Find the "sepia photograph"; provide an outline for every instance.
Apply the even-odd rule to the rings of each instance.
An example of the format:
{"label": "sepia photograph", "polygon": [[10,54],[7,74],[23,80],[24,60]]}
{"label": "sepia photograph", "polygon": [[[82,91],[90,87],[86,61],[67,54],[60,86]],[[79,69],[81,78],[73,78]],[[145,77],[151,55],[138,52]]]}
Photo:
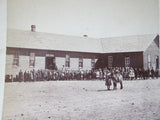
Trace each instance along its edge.
{"label": "sepia photograph", "polygon": [[4,86],[3,101],[1,119],[4,120],[160,120],[160,64],[159,55],[160,51],[159,47],[160,13],[160,0],[68,0],[7,0],[6,5],[6,40],[3,44],[5,47],[3,51],[5,63],[3,61]]}

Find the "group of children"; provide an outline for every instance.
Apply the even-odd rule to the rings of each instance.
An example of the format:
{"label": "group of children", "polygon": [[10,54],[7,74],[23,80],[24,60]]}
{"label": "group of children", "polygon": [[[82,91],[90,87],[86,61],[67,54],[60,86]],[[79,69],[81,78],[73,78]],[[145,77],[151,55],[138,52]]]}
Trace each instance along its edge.
{"label": "group of children", "polygon": [[139,69],[130,67],[113,67],[111,68],[106,68],[94,70],[57,70],[33,70],[35,69],[28,71],[24,71],[24,73],[21,69],[19,72],[16,76],[10,75],[6,75],[6,82],[14,82],[19,81],[17,82],[36,81],[42,81],[59,80],[104,80],[106,77],[108,72],[112,72],[110,73],[114,74],[114,71],[118,70],[123,77],[124,80],[142,79],[154,78],[158,78],[158,71],[154,71],[153,68],[150,71],[149,69],[145,70],[144,70],[140,68]]}

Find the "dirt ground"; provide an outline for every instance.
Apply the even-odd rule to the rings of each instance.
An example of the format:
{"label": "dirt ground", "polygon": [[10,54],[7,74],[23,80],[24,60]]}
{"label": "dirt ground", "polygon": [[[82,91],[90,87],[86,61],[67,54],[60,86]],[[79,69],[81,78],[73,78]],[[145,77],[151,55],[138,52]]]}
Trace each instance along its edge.
{"label": "dirt ground", "polygon": [[144,80],[124,81],[124,89],[120,90],[119,88],[120,86],[118,83],[118,89],[116,90],[106,91],[105,81],[51,81],[20,83],[5,83],[5,91],[3,115],[3,120],[64,120],[160,120],[160,79],[155,79],[153,80]]}

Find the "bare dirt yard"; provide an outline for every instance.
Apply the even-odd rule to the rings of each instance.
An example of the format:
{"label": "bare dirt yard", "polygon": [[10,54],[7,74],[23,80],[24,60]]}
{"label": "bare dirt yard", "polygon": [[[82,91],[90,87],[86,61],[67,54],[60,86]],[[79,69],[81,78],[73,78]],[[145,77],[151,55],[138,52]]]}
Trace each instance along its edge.
{"label": "bare dirt yard", "polygon": [[13,83],[5,83],[5,91],[3,115],[3,120],[160,120],[160,79],[155,79],[153,80],[144,80],[124,81],[124,89],[120,90],[119,88],[120,86],[118,83],[118,89],[116,90],[106,91],[105,81],[52,81],[17,83],[19,82]]}

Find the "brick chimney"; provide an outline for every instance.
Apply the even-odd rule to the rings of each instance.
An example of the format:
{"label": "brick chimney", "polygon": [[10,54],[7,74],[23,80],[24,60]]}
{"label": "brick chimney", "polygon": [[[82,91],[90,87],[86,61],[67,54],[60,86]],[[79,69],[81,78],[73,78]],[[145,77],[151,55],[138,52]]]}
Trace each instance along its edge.
{"label": "brick chimney", "polygon": [[83,35],[83,37],[88,37],[88,35]]}
{"label": "brick chimney", "polygon": [[36,32],[36,25],[31,25],[31,30],[32,32]]}

